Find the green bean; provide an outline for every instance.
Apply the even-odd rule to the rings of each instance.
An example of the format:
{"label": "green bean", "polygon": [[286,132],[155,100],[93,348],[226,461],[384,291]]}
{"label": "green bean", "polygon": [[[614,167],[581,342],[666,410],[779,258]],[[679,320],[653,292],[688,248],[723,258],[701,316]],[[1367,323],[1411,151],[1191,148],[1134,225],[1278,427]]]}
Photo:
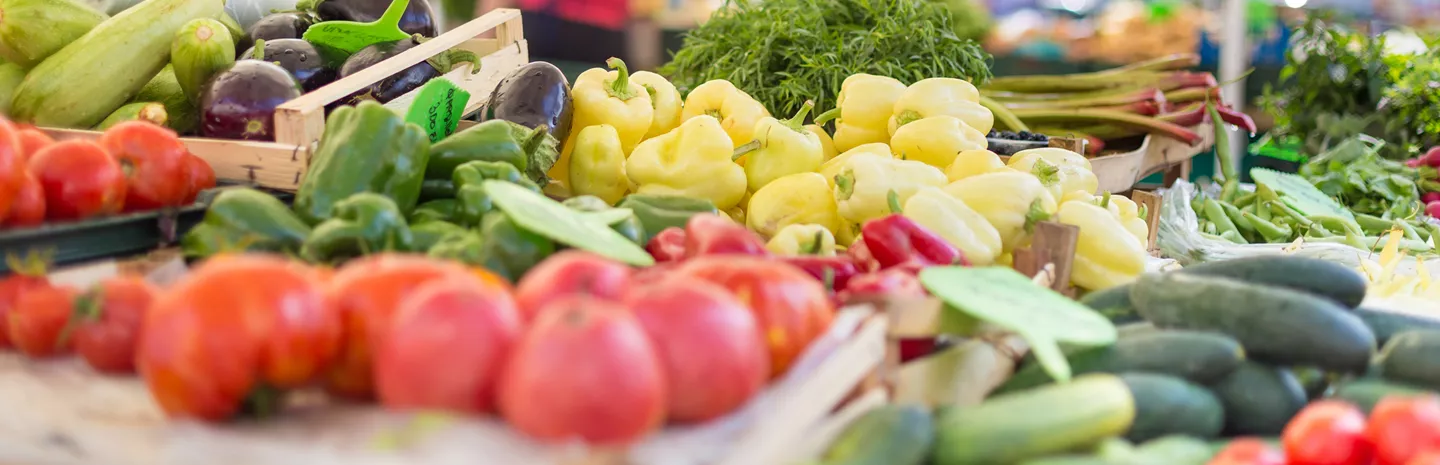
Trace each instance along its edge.
{"label": "green bean", "polygon": [[1280,202],[1281,200],[1276,192],[1267,185],[1256,183],[1256,193],[1259,199],[1260,199],[1272,202]]}
{"label": "green bean", "polygon": [[1193,211],[1199,216],[1203,217],[1204,213],[1203,204],[1203,200],[1201,196],[1198,195],[1190,200],[1190,205]]}
{"label": "green bean", "polygon": [[1366,233],[1372,232],[1387,231],[1393,226],[1393,222],[1375,216],[1356,212],[1355,217],[1356,221]]}
{"label": "green bean", "polygon": [[1249,243],[1239,232],[1234,230],[1229,230],[1231,231],[1226,231],[1219,236],[1234,243],[1243,245]]}
{"label": "green bean", "polygon": [[[1383,248],[1388,238],[1369,236],[1356,237],[1356,241],[1365,245],[1357,248],[1368,250],[1379,250]],[[1432,249],[1426,242],[1409,239],[1401,239],[1398,244],[1398,248],[1413,252],[1428,252]],[[1343,236],[1326,236],[1328,237],[1308,238],[1307,241],[1327,243],[1336,243],[1349,245],[1353,245],[1351,238]]]}
{"label": "green bean", "polygon": [[1432,236],[1428,228],[1426,228],[1424,222],[1420,222],[1419,227],[1416,227],[1415,230],[1417,234],[1420,238],[1420,240],[1425,241],[1429,240]]}
{"label": "green bean", "polygon": [[1253,233],[1257,229],[1249,223],[1237,207],[1227,202],[1219,201],[1217,202],[1227,216],[1237,227],[1241,233]]}
{"label": "green bean", "polygon": [[1410,225],[1408,221],[1401,219],[1396,219],[1394,223],[1404,231],[1404,236],[1408,239],[1419,241],[1423,241],[1423,240],[1413,226]]}
{"label": "green bean", "polygon": [[1335,236],[1335,233],[1331,231],[1318,224],[1312,224],[1306,233],[1307,237],[1324,237]]}
{"label": "green bean", "polygon": [[1269,201],[1255,201],[1255,215],[1261,218],[1268,221],[1272,219],[1272,212],[1268,205]]}
{"label": "green bean", "polygon": [[1269,206],[1276,217],[1286,217],[1298,224],[1304,226],[1310,226],[1313,222],[1280,201],[1275,200],[1269,202]]}
{"label": "green bean", "polygon": [[1360,235],[1364,235],[1364,232],[1358,224],[1345,218],[1333,215],[1309,215],[1307,218],[1312,221],[1326,226],[1330,228],[1338,229],[1344,231],[1348,234]]}
{"label": "green bean", "polygon": [[1214,199],[1207,198],[1204,202],[1205,215],[1211,222],[1216,224],[1217,232],[1221,235],[1228,231],[1233,231],[1238,234],[1239,230],[1226,214],[1220,203]]}
{"label": "green bean", "polygon": [[1288,242],[1293,234],[1293,230],[1290,227],[1277,225],[1245,211],[1243,215],[1245,219],[1249,221],[1266,241],[1271,243]]}
{"label": "green bean", "polygon": [[1215,223],[1211,222],[1207,222],[1203,227],[1202,232],[1207,234],[1214,235],[1218,235],[1217,232],[1218,228],[1216,227]]}
{"label": "green bean", "polygon": [[1233,203],[1237,208],[1243,208],[1251,205],[1255,203],[1257,199],[1258,195],[1253,192],[1238,196]]}

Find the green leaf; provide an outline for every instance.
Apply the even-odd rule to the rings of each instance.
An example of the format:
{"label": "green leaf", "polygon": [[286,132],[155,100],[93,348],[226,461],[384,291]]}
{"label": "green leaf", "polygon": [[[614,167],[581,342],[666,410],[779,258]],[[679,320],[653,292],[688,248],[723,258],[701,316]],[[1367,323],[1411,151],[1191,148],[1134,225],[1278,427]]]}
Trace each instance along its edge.
{"label": "green leaf", "polygon": [[580,213],[544,196],[516,184],[502,181],[486,180],[482,185],[496,206],[508,215],[519,226],[555,241],[635,266],[649,266],[655,263],[653,258],[642,248],[609,227],[603,220]]}

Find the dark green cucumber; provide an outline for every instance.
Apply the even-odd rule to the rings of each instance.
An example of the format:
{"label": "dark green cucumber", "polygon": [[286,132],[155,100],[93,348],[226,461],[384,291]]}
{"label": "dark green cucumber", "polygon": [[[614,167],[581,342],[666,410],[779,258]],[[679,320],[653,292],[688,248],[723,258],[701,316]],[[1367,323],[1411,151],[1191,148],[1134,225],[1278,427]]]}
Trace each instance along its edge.
{"label": "dark green cucumber", "polygon": [[1328,397],[1347,401],[1361,408],[1367,415],[1382,398],[1396,395],[1405,396],[1428,392],[1426,389],[1402,383],[1388,381],[1380,379],[1362,378],[1342,384],[1335,389]]}
{"label": "dark green cucumber", "polygon": [[868,412],[850,424],[830,446],[825,455],[824,465],[918,465],[924,461],[935,438],[934,424],[929,411],[914,405],[887,405]]}
{"label": "dark green cucumber", "polygon": [[1385,345],[1379,357],[1380,372],[1385,379],[1402,382],[1428,389],[1440,389],[1440,330],[1409,330],[1397,334]]}
{"label": "dark green cucumber", "polygon": [[1305,406],[1308,400],[1302,385],[1289,370],[1247,361],[1228,376],[1210,386],[1225,408],[1225,433],[1229,435],[1255,435],[1270,436],[1279,435],[1289,420]]}
{"label": "dark green cucumber", "polygon": [[1128,432],[1135,417],[1135,401],[1125,382],[1117,376],[1106,374],[1089,374],[1076,377],[1069,383],[1046,386],[1021,392],[993,397],[978,405],[946,409],[936,420],[937,435],[931,458],[933,465],[986,465],[1011,464],[1095,446],[1106,439]]}
{"label": "dark green cucumber", "polygon": [[1089,293],[1082,297],[1079,302],[1095,310],[1117,324],[1136,322],[1142,320],[1129,299],[1130,285],[1127,284]]}
{"label": "dark green cucumber", "polygon": [[1416,329],[1423,329],[1440,330],[1440,317],[1430,318],[1420,316],[1361,307],[1354,310],[1355,314],[1360,317],[1375,335],[1378,344],[1384,345],[1397,333],[1407,330]]}
{"label": "dark green cucumber", "polygon": [[[1158,330],[1153,332],[1132,335],[1118,339],[1114,345],[1088,348],[1066,355],[1072,371],[1076,374],[1100,372],[1112,373],[1129,372],[1146,372],[1173,375],[1203,384],[1218,380],[1236,368],[1244,359],[1244,353],[1239,343],[1224,334],[1178,330]],[[998,391],[1011,392],[1054,382],[1037,362],[1021,367]]]}
{"label": "dark green cucumber", "polygon": [[1217,437],[1221,432],[1225,423],[1224,407],[1214,394],[1202,387],[1177,377],[1148,373],[1126,373],[1120,375],[1133,394],[1135,406],[1135,419],[1125,438],[1136,443],[1171,435],[1182,435],[1204,439]]}
{"label": "dark green cucumber", "polygon": [[1239,281],[1264,286],[1276,286],[1304,292],[1330,299],[1348,308],[1358,307],[1365,297],[1367,282],[1358,272],[1332,261],[1302,257],[1279,255],[1266,255],[1203,263],[1183,268],[1179,273],[1230,278]]}
{"label": "dark green cucumber", "polygon": [[1123,324],[1117,327],[1117,340],[1135,336],[1163,331],[1152,324],[1144,321]]}
{"label": "dark green cucumber", "polygon": [[1148,441],[1138,447],[1137,452],[1150,463],[1172,465],[1204,465],[1215,455],[1210,445],[1205,440],[1179,435],[1172,435]]}
{"label": "dark green cucumber", "polygon": [[1133,286],[1131,296],[1142,317],[1159,327],[1222,332],[1235,338],[1245,349],[1248,357],[1284,366],[1301,365],[1348,373],[1364,373],[1376,347],[1373,333],[1357,316],[1330,300],[1307,293],[1281,288],[1260,286],[1226,278],[1180,273],[1161,273],[1142,276]]}
{"label": "dark green cucumber", "polygon": [[1308,399],[1315,399],[1322,396],[1329,386],[1330,382],[1330,376],[1322,370],[1312,367],[1292,367],[1288,369],[1301,385],[1306,394]]}

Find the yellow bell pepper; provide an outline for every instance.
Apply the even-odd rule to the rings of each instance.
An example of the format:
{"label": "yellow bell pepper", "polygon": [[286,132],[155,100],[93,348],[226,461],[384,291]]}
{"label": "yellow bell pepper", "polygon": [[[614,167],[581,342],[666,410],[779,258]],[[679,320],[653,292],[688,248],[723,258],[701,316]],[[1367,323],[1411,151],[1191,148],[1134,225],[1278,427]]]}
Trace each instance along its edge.
{"label": "yellow bell pepper", "polygon": [[[851,157],[834,178],[834,194],[841,217],[853,223],[863,224],[867,221],[894,213],[916,192],[926,187],[942,187],[946,181],[944,174],[938,168],[916,161],[899,160],[878,155],[862,153]],[[891,192],[895,193],[895,201],[891,201]]]}
{"label": "yellow bell pepper", "polygon": [[918,224],[934,232],[963,253],[965,257],[972,265],[985,266],[992,264],[1002,252],[1002,242],[1000,234],[984,217],[965,202],[950,195],[938,188],[928,187],[918,191],[904,203],[903,214]]}
{"label": "yellow bell pepper", "polygon": [[1071,283],[1088,290],[1106,289],[1133,281],[1144,272],[1146,252],[1144,246],[1122,226],[1116,216],[1102,207],[1083,201],[1069,201],[1060,204],[1056,217],[1059,222],[1076,226],[1080,229],[1072,271]]}
{"label": "yellow bell pepper", "polygon": [[975,86],[963,80],[951,78],[929,78],[917,82],[908,87],[894,103],[890,117],[887,123],[889,133],[893,135],[901,127],[918,120],[941,115],[953,116],[963,121],[982,134],[988,133],[993,127],[993,115],[990,110],[979,104],[979,93]]}
{"label": "yellow bell pepper", "polygon": [[834,178],[851,158],[860,154],[868,154],[879,155],[888,158],[893,158],[892,152],[889,146],[883,143],[872,143],[858,146],[838,155],[822,164],[817,172],[823,175],[832,188],[834,187]]}
{"label": "yellow bell pepper", "polygon": [[811,172],[791,174],[777,179],[752,194],[747,205],[747,227],[765,237],[772,237],[782,229],[793,224],[809,224],[822,226],[838,236],[842,234],[841,227],[845,225],[838,212],[838,208],[829,184],[820,174]]}
{"label": "yellow bell pepper", "polygon": [[836,240],[834,235],[827,227],[811,224],[792,224],[783,228],[766,243],[766,249],[772,253],[780,255],[803,255],[836,256]]}
{"label": "yellow bell pepper", "polygon": [[629,156],[625,170],[637,193],[687,196],[708,199],[721,211],[736,207],[745,195],[747,184],[743,168],[730,160],[734,149],[717,119],[706,115],[685,120],[676,130],[640,143]]}
{"label": "yellow bell pepper", "polygon": [[615,128],[620,137],[622,150],[627,154],[640,142],[650,128],[654,115],[654,110],[648,93],[643,86],[631,80],[628,70],[623,61],[617,58],[612,58],[606,62],[614,71],[607,71],[601,68],[592,68],[578,76],[572,89],[574,111],[570,135],[565,143],[560,156],[548,173],[551,178],[563,182],[569,180],[570,159],[579,133],[588,126],[607,124]]}
{"label": "yellow bell pepper", "polygon": [[819,139],[821,143],[823,151],[823,160],[827,161],[837,156],[838,152],[833,139],[825,129],[818,125],[812,124],[805,126],[805,129],[816,135]]}
{"label": "yellow bell pepper", "polygon": [[768,116],[761,119],[753,130],[753,141],[736,149],[735,160],[748,155],[749,161],[744,164],[750,191],[754,192],[774,180],[786,175],[816,171],[823,160],[823,148],[819,137],[802,127],[804,119],[813,106],[813,102],[807,101],[793,119],[781,120]]}
{"label": "yellow bell pepper", "polygon": [[682,113],[682,122],[703,115],[708,115],[719,121],[723,129],[732,141],[733,148],[747,144],[753,140],[753,132],[759,120],[770,115],[763,105],[728,81],[722,80],[711,80],[698,86],[690,92],[685,101]]}
{"label": "yellow bell pepper", "polygon": [[1118,219],[1121,219],[1121,213],[1118,205],[1109,202],[1105,197],[1109,195],[1108,192],[1101,196],[1098,196],[1081,190],[1069,191],[1061,198],[1060,203],[1075,201],[1079,201],[1100,206],[1108,211]]}
{"label": "yellow bell pepper", "polygon": [[838,116],[834,138],[836,149],[843,153],[861,145],[873,143],[887,143],[890,138],[887,122],[895,103],[905,90],[905,85],[898,80],[888,77],[865,74],[855,74],[846,78],[836,99],[836,108],[817,117],[816,121],[823,124],[831,116]]}
{"label": "yellow bell pepper", "polygon": [[583,128],[575,139],[575,147],[572,153],[572,165],[570,171],[569,187],[573,195],[592,195],[602,199],[614,206],[629,190],[629,180],[625,171],[626,157],[621,146],[619,132],[607,123]]}
{"label": "yellow bell pepper", "polygon": [[988,150],[965,150],[957,154],[945,171],[949,181],[953,182],[973,176],[1006,169],[1006,165],[997,154]]}
{"label": "yellow bell pepper", "polygon": [[1138,206],[1129,198],[1109,194],[1108,192],[1101,196],[1096,196],[1078,191],[1074,191],[1066,195],[1066,201],[1077,200],[1097,205],[1105,208],[1112,213],[1125,229],[1139,240],[1143,246],[1148,247],[1149,227],[1145,219],[1139,217]]}
{"label": "yellow bell pepper", "polygon": [[1004,170],[970,177],[951,183],[944,187],[944,191],[962,201],[984,217],[998,231],[1005,251],[1013,251],[1032,230],[1035,223],[1049,218],[1057,209],[1056,201],[1043,184],[1033,176],[1011,170]]}
{"label": "yellow bell pepper", "polygon": [[918,161],[943,169],[948,168],[962,151],[983,150],[989,146],[984,133],[976,130],[957,118],[946,115],[940,115],[917,120],[906,125],[894,132],[889,145],[897,158]]}
{"label": "yellow bell pepper", "polygon": [[631,77],[632,82],[640,84],[647,92],[651,100],[654,115],[649,129],[642,138],[647,139],[662,135],[678,127],[681,121],[683,102],[681,95],[674,85],[661,75],[647,71],[635,72]]}
{"label": "yellow bell pepper", "polygon": [[1090,162],[1081,155],[1064,149],[1047,147],[1025,150],[1017,153],[1009,159],[1007,166],[1020,171],[1033,174],[1045,184],[1055,198],[1062,198],[1068,193],[1078,190],[1093,194],[1099,187],[1098,179],[1091,169]]}

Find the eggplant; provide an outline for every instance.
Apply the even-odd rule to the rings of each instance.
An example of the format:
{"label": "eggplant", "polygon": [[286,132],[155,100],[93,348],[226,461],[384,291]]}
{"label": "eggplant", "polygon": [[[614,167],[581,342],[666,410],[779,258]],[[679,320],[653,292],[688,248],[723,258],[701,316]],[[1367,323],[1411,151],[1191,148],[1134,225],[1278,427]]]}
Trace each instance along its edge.
{"label": "eggplant", "polygon": [[566,77],[556,66],[546,62],[533,62],[516,69],[501,80],[489,97],[488,104],[494,118],[510,121],[533,129],[542,125],[549,127],[549,133],[558,140],[566,140],[570,132],[573,110],[570,86]]}
{"label": "eggplant", "polygon": [[[423,85],[430,80],[450,72],[457,63],[468,62],[474,64],[476,73],[479,69],[479,58],[472,52],[457,49],[444,52],[426,61],[418,63],[360,90],[341,100],[346,105],[353,105],[365,100],[375,100],[381,103],[387,103]],[[370,45],[350,56],[340,68],[339,78],[345,78],[399,54],[420,44],[420,38],[416,36],[407,39]]]}
{"label": "eggplant", "polygon": [[274,114],[277,107],[302,95],[302,89],[298,81],[281,66],[265,61],[246,59],[238,61],[230,68],[216,75],[206,85],[201,94],[201,133],[204,137],[247,140],[274,141]]}
{"label": "eggplant", "polygon": [[338,67],[333,61],[326,59],[324,54],[313,45],[301,39],[264,40],[262,55],[256,56],[256,51],[253,47],[243,53],[241,57],[253,57],[277,64],[286,70],[298,81],[305,92],[313,91],[337,79]]}
{"label": "eggplant", "polygon": [[[377,21],[391,4],[391,0],[310,0],[300,4],[297,8],[311,10],[323,21],[350,21],[366,23]],[[419,34],[425,37],[435,37],[439,33],[434,12],[428,0],[410,0],[399,24],[400,29],[409,34]]]}
{"label": "eggplant", "polygon": [[[281,39],[300,39],[308,28],[319,20],[313,15],[301,12],[282,12],[266,16],[250,26],[243,38],[239,39],[236,50],[246,50],[252,48],[256,40],[271,41]],[[236,58],[242,58],[249,57],[245,53]]]}

